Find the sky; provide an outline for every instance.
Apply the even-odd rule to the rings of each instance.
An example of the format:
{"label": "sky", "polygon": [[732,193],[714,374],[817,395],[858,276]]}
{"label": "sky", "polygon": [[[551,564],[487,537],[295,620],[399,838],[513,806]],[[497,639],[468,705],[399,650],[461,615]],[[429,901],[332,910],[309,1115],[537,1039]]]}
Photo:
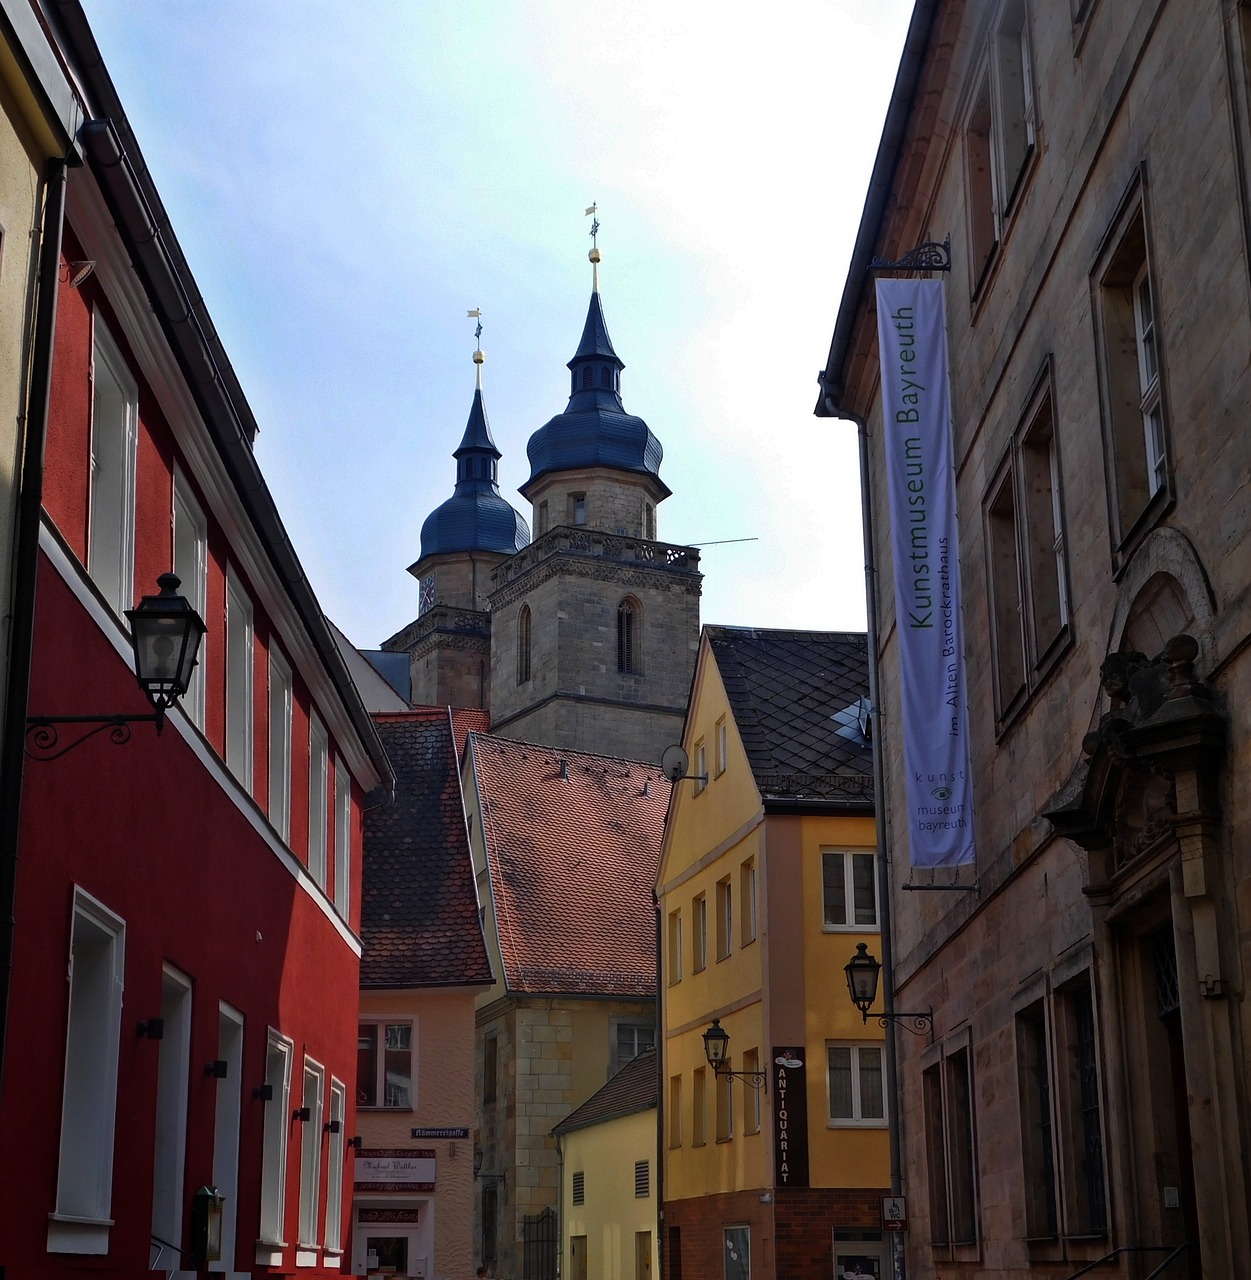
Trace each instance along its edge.
{"label": "sky", "polygon": [[421,522],[453,491],[454,460],[474,389],[472,308],[482,308],[485,404],[501,459],[501,492],[522,511],[528,437],[562,409],[591,290],[589,204],[598,204],[602,306],[619,357],[626,411],[644,418],[665,449],[661,475],[673,494],[658,510],[659,539],[704,547],[703,622],[808,629],[863,629],[865,609],[855,428],[812,415],[912,0],[789,0],[753,7],[671,0],[523,0],[83,0],[87,15],[178,237],[261,428],[256,454],[324,611],[362,648],[372,648],[415,618]]}

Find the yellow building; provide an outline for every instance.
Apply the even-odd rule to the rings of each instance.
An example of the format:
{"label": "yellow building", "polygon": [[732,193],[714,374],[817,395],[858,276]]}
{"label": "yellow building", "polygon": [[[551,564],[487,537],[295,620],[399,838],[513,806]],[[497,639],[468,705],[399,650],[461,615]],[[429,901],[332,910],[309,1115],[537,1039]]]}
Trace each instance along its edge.
{"label": "yellow building", "polygon": [[657,1060],[654,1048],[637,1055],[590,1098],[553,1129],[561,1160],[561,1208],[563,1275],[566,1280],[650,1280],[657,1272],[655,1160],[657,1152]]}
{"label": "yellow building", "polygon": [[[675,786],[665,830],[658,884],[662,934],[663,1240],[665,1274],[759,1280],[798,1275],[885,1274],[879,1200],[890,1182],[882,1033],[851,1006],[842,970],[860,941],[876,951],[879,914],[871,753],[857,727],[867,690],[867,649],[864,635],[704,627],[683,738],[689,775]],[[718,1028],[729,1035],[724,1068],[711,1067],[703,1035]]]}

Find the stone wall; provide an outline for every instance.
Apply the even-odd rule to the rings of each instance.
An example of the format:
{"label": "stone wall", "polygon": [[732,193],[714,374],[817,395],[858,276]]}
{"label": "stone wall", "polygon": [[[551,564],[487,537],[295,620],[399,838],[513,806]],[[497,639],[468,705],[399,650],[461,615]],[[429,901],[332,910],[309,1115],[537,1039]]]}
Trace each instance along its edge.
{"label": "stone wall", "polygon": [[551,473],[526,489],[533,506],[531,527],[536,538],[559,525],[576,526],[575,496],[584,498],[584,525],[590,529],[637,538],[656,540],[658,524],[656,509],[668,492],[656,477],[645,474],[595,468]]}

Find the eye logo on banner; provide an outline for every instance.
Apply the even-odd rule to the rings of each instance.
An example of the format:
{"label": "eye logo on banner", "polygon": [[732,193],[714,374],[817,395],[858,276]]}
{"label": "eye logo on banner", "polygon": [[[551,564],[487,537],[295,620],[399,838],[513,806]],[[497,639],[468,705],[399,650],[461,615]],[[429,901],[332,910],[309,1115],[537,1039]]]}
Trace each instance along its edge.
{"label": "eye logo on banner", "polygon": [[943,287],[940,281],[883,278],[876,281],[886,463],[891,514],[897,638],[900,652],[902,723],[911,860],[915,867],[957,866],[974,862],[973,801],[969,761],[966,675],[964,661],[947,348]]}

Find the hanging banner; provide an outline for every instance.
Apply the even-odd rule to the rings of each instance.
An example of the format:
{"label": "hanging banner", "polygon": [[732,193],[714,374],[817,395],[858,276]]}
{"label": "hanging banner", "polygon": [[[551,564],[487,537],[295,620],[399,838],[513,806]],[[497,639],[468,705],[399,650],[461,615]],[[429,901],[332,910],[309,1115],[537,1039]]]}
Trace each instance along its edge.
{"label": "hanging banner", "polygon": [[877,295],[885,448],[893,539],[897,638],[900,651],[903,742],[912,866],[920,867],[959,866],[975,859],[953,457],[943,285],[937,280],[878,279]]}

